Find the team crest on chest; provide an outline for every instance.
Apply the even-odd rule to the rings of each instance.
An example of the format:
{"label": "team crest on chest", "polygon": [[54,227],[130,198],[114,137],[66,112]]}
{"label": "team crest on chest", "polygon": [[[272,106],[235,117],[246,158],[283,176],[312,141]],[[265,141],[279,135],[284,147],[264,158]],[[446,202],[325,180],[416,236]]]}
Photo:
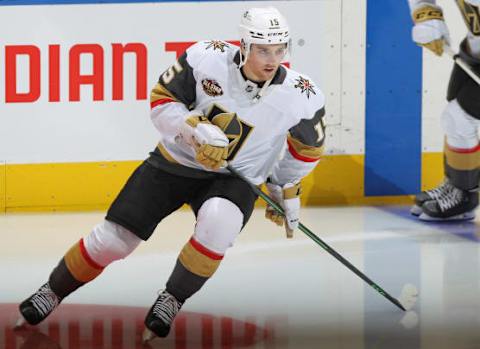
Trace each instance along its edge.
{"label": "team crest on chest", "polygon": [[316,96],[316,92],[314,90],[314,85],[309,81],[311,80],[306,79],[301,76],[300,76],[296,79],[297,83],[293,86],[296,88],[299,88],[301,91],[301,93],[305,93],[308,99],[310,97],[310,93],[312,93]]}
{"label": "team crest on chest", "polygon": [[214,52],[216,50],[222,51],[220,52],[225,52],[225,47],[229,47],[230,46],[226,43],[222,41],[218,40],[211,40],[213,41],[209,41],[208,44],[205,49],[207,50],[211,48],[213,48]]}
{"label": "team crest on chest", "polygon": [[212,79],[203,79],[202,82],[202,86],[204,91],[208,96],[215,97],[223,95],[223,91],[221,87],[218,83],[218,82]]}
{"label": "team crest on chest", "polygon": [[254,126],[247,123],[240,118],[239,118],[237,114],[233,112],[229,112],[218,104],[214,103],[205,115],[211,123],[219,127],[225,134],[229,141],[228,152],[228,161],[232,160],[245,143],[254,127]]}

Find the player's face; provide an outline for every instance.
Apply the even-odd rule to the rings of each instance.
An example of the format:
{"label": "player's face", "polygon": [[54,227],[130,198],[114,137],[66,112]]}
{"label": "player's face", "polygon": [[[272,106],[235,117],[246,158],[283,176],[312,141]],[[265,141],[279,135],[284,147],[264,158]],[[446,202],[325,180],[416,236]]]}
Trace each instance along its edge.
{"label": "player's face", "polygon": [[259,82],[265,81],[271,79],[275,74],[281,62],[285,56],[287,51],[286,44],[265,45],[261,44],[252,44],[248,58],[244,66],[244,73],[251,80]]}

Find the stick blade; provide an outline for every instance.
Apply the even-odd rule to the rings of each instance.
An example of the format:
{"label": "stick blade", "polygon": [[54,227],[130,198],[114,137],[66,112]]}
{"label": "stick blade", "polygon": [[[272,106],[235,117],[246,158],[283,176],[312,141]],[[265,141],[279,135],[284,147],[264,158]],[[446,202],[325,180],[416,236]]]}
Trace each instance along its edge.
{"label": "stick blade", "polygon": [[146,344],[155,338],[155,334],[151,331],[149,329],[145,328],[142,335],[142,344]]}

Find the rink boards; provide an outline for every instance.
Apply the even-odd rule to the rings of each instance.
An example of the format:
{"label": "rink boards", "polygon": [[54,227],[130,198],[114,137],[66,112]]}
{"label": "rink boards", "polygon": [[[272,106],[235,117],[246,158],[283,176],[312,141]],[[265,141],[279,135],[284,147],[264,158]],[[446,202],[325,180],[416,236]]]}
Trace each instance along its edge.
{"label": "rink boards", "polygon": [[[204,39],[236,40],[239,14],[248,7],[274,5],[287,14],[294,38],[289,63],[292,68],[308,74],[325,93],[327,106],[326,122],[328,127],[325,158],[305,182],[304,204],[341,204],[398,202],[441,179],[441,146],[443,137],[438,120],[444,104],[444,94],[451,62],[446,58],[438,59],[425,54],[422,67],[421,51],[410,42],[410,21],[406,4],[399,1],[317,0],[312,1],[238,2],[163,2],[147,3],[139,1],[97,4],[74,1],[54,5],[47,1],[2,1],[0,8],[0,72],[0,111],[0,209],[7,211],[101,209],[109,204],[131,172],[157,143],[156,131],[150,122],[148,96],[159,75],[191,43]],[[457,42],[465,30],[452,4],[445,4],[454,38]]]}

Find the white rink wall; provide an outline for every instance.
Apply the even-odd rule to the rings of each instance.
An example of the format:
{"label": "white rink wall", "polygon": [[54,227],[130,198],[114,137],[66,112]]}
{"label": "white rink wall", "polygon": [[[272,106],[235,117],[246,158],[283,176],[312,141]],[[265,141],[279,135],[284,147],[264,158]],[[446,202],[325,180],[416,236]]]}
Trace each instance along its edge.
{"label": "white rink wall", "polygon": [[[16,55],[16,93],[28,93],[32,87],[30,68],[35,75],[40,74],[40,95],[35,101],[14,103],[5,101],[6,85],[11,84],[4,74],[0,74],[0,158],[7,163],[37,163],[143,159],[156,143],[156,133],[149,119],[149,104],[147,99],[136,100],[136,67],[135,54],[124,55],[123,87],[124,95],[122,100],[112,100],[112,44],[141,43],[147,49],[147,95],[161,72],[174,62],[176,54],[165,50],[167,44],[196,41],[204,39],[238,40],[237,26],[241,13],[248,7],[274,5],[287,15],[294,37],[291,64],[292,68],[308,75],[321,87],[327,97],[327,122],[329,126],[328,153],[360,154],[363,150],[363,136],[364,34],[353,27],[364,27],[365,17],[364,1],[322,0],[316,1],[182,3],[157,3],[8,6],[0,7],[0,23],[1,51],[6,52],[7,47],[27,45],[36,47],[40,53],[40,70],[30,66],[29,55],[21,54]],[[98,44],[103,51],[103,100],[93,101],[92,85],[81,85],[79,102],[70,100],[69,81],[73,63],[69,57],[72,47],[84,44]],[[53,59],[49,52],[50,45],[59,45],[59,72],[60,92],[59,101],[49,102],[50,63]],[[91,53],[82,53],[80,57],[80,74],[92,74],[93,60]],[[6,60],[4,53],[0,57],[0,66],[5,68]],[[345,18],[356,18],[353,22]]]}
{"label": "white rink wall", "polygon": [[[366,0],[319,0],[313,1],[181,3],[158,3],[0,6],[0,30],[1,44],[0,67],[5,71],[5,50],[8,46],[31,45],[40,49],[40,68],[41,94],[36,101],[25,103],[6,103],[5,98],[5,74],[0,74],[0,159],[8,163],[27,163],[142,159],[155,143],[156,136],[148,118],[148,101],[135,99],[135,60],[133,54],[126,54],[124,68],[124,99],[112,102],[112,43],[143,43],[147,50],[147,93],[155,82],[159,74],[175,60],[175,53],[166,51],[165,44],[210,39],[234,40],[238,38],[236,25],[242,11],[251,6],[276,6],[288,17],[294,38],[293,43],[292,68],[311,76],[321,87],[327,97],[327,123],[329,127],[328,154],[362,154],[364,150],[365,30],[366,16]],[[423,151],[440,151],[442,144],[439,116],[444,106],[444,96],[452,62],[447,58],[438,58],[424,51],[423,101]],[[80,102],[69,101],[69,50],[77,44],[98,44],[103,48],[104,70],[104,101],[93,101],[91,85],[82,85]],[[48,102],[49,82],[49,45],[60,45],[60,102]],[[465,33],[465,27],[453,1],[437,0],[444,8],[452,36],[452,43],[455,48]],[[30,85],[28,55],[17,55],[17,92],[28,92]],[[92,68],[92,56],[84,53],[81,57],[81,73],[88,74]]]}

